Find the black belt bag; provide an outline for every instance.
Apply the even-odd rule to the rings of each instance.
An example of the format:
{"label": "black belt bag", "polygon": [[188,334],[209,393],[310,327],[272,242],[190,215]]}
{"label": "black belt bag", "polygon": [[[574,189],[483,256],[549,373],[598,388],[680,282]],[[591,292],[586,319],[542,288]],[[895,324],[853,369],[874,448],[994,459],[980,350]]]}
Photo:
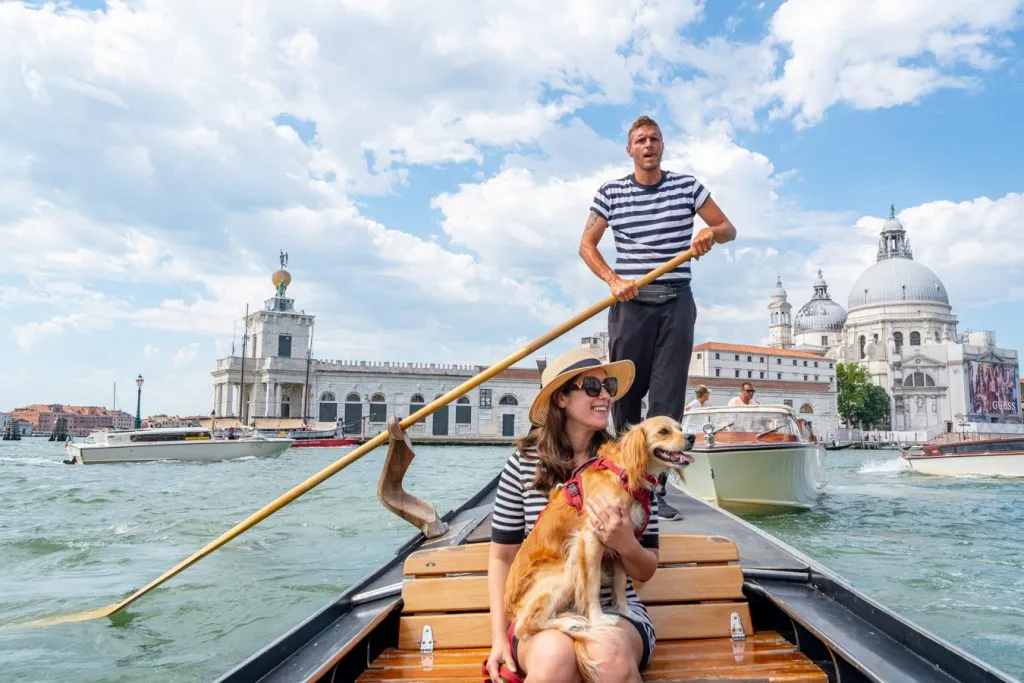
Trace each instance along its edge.
{"label": "black belt bag", "polygon": [[632,301],[642,304],[649,305],[660,305],[675,300],[680,292],[677,288],[668,285],[658,284],[650,284],[638,290],[638,295]]}

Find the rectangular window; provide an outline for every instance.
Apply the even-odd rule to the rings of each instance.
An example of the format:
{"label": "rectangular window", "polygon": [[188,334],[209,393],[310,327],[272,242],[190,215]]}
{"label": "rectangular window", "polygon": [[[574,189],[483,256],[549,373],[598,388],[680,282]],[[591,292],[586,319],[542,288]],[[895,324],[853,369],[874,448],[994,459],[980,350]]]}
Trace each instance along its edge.
{"label": "rectangular window", "polygon": [[759,362],[761,363],[765,363],[765,359],[763,356],[759,358]]}
{"label": "rectangular window", "polygon": [[738,378],[740,377],[740,370],[736,369],[735,371],[734,369],[735,377]]}
{"label": "rectangular window", "polygon": [[471,415],[472,409],[471,405],[456,404],[456,411],[455,420],[456,424],[471,424]]}
{"label": "rectangular window", "polygon": [[488,409],[492,408],[492,390],[484,388],[485,389],[480,389],[479,396],[479,407],[482,409]]}
{"label": "rectangular window", "polygon": [[764,379],[765,374],[764,371],[760,371],[759,376],[760,379]]}
{"label": "rectangular window", "polygon": [[291,357],[291,353],[292,339],[291,335],[281,334],[278,339],[278,357],[284,357],[286,358]]}
{"label": "rectangular window", "polygon": [[720,359],[720,354],[716,352],[715,354],[715,358],[716,360]]}
{"label": "rectangular window", "polygon": [[830,362],[828,367],[830,368],[828,369],[833,369],[833,363]]}
{"label": "rectangular window", "polygon": [[797,366],[797,360],[795,359],[794,358],[792,362],[794,366]]}
{"label": "rectangular window", "polygon": [[369,406],[369,421],[373,423],[387,423],[387,404],[383,402],[371,402]]}
{"label": "rectangular window", "polygon": [[792,407],[793,403],[792,399],[784,399],[783,403],[787,406]]}
{"label": "rectangular window", "polygon": [[737,353],[734,357],[735,362],[740,360],[740,357]]}
{"label": "rectangular window", "polygon": [[782,379],[782,373],[777,373],[777,379],[780,380]]}
{"label": "rectangular window", "polygon": [[819,367],[819,364],[817,360],[816,362],[815,360],[814,365],[815,368]]}
{"label": "rectangular window", "polygon": [[747,373],[748,380],[750,377],[751,379],[753,375],[752,371],[748,370]]}
{"label": "rectangular window", "polygon": [[697,353],[696,357],[698,358],[696,359],[700,359],[702,358],[702,354],[701,353]]}
{"label": "rectangular window", "polygon": [[782,359],[781,358],[777,358],[777,364],[781,364],[782,363]]}
{"label": "rectangular window", "polygon": [[803,375],[803,380],[806,381],[808,380],[808,375],[804,374],[806,375]]}
{"label": "rectangular window", "polygon": [[819,381],[819,376],[817,375],[814,376],[814,381],[817,382]]}
{"label": "rectangular window", "polygon": [[751,356],[747,356],[747,362],[752,362],[752,358]]}
{"label": "rectangular window", "polygon": [[720,376],[720,368],[715,368],[715,375],[716,377]]}
{"label": "rectangular window", "polygon": [[821,339],[821,346],[824,346],[822,347],[828,346],[828,337],[826,336],[822,336]]}
{"label": "rectangular window", "polygon": [[803,366],[806,367],[808,366],[808,363],[805,359],[803,362]]}

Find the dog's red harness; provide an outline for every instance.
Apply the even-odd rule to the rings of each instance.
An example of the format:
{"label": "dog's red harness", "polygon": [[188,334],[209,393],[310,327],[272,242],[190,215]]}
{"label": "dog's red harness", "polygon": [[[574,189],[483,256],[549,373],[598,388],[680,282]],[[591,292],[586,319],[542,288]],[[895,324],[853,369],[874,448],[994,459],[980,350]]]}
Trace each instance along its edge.
{"label": "dog's red harness", "polygon": [[[563,486],[565,497],[569,505],[576,509],[582,515],[584,502],[582,482],[582,475],[585,470],[609,470],[618,476],[622,485],[641,505],[644,512],[644,521],[642,526],[634,532],[637,538],[641,537],[649,524],[651,513],[651,490],[640,486],[631,489],[626,471],[612,461],[604,457],[599,457],[582,465],[574,471],[572,476]],[[652,484],[657,485],[657,480],[649,475],[645,478]]]}

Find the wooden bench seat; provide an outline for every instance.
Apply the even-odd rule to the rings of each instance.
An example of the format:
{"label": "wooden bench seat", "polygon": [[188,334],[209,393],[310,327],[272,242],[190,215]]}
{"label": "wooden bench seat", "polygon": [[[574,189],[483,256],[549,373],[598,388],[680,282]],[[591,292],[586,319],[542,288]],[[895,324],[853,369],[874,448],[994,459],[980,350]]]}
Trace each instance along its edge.
{"label": "wooden bench seat", "polygon": [[[749,608],[742,591],[743,578],[736,545],[728,538],[704,536],[661,535],[660,565],[652,580],[636,588],[651,615],[658,637],[654,658],[643,677],[645,681],[730,680],[785,682],[827,682],[826,674],[776,632],[753,633]],[[404,564],[403,609],[399,622],[398,647],[384,650],[358,681],[482,681],[481,666],[491,645],[486,572],[489,543],[479,543],[413,553]],[[432,652],[420,652],[426,626],[432,642]],[[732,638],[737,629],[742,638]]]}

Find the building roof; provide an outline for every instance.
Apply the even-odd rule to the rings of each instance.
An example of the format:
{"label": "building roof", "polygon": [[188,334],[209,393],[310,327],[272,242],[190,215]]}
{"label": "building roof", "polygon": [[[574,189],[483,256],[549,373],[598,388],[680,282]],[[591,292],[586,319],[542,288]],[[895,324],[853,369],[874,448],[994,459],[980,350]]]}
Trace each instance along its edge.
{"label": "building roof", "polygon": [[824,356],[810,352],[749,345],[733,344],[709,341],[694,347],[694,351],[710,351],[708,350],[756,354],[783,357],[805,358],[817,360],[828,360]]}

